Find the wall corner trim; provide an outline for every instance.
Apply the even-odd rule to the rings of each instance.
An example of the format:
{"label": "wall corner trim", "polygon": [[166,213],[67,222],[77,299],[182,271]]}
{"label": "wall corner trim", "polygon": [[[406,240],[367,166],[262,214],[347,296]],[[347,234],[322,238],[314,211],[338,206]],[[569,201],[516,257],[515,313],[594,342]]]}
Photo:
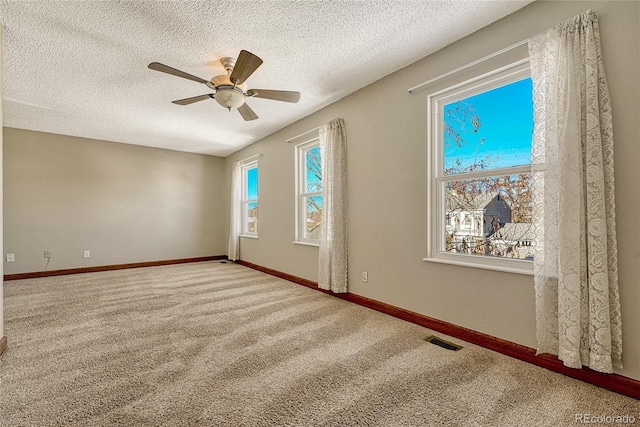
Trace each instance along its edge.
{"label": "wall corner trim", "polygon": [[528,347],[430,317],[352,293],[338,294],[318,288],[317,283],[313,281],[241,260],[236,261],[236,263],[328,294],[430,329],[529,363],[549,370],[624,395],[640,400],[640,381],[617,374],[606,374],[594,371],[588,368],[578,369],[568,368],[555,356],[548,354],[536,355],[535,349]]}

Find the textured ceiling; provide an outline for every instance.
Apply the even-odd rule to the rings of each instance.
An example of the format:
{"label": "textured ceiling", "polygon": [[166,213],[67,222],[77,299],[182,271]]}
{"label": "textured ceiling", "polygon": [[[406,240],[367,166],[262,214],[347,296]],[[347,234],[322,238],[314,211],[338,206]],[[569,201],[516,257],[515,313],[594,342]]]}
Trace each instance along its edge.
{"label": "textured ceiling", "polygon": [[[304,1],[13,1],[1,0],[0,18],[3,28],[3,86],[4,126],[214,155],[226,156],[487,25],[533,1],[378,1],[374,0]],[[237,112],[225,110],[212,99],[185,106],[174,105],[170,101],[212,92],[205,85],[148,69],[147,64],[157,61],[206,79],[225,73],[218,59],[225,56],[236,57],[242,48],[263,58],[264,63],[247,81],[248,87],[299,91],[302,95],[298,105],[254,98],[248,102],[260,119],[246,123]]]}

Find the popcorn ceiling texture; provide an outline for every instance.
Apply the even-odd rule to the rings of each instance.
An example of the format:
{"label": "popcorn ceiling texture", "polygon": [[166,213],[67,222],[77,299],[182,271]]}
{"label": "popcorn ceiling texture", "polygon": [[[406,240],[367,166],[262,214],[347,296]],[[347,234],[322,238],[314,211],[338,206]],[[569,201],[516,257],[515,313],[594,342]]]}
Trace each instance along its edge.
{"label": "popcorn ceiling texture", "polygon": [[[260,2],[230,1],[3,1],[0,10],[0,21],[3,26],[3,76],[4,126],[213,155],[226,156],[519,9],[532,1],[264,1]],[[303,95],[298,105],[251,98],[248,103],[261,119],[246,123],[237,112],[224,110],[213,99],[186,106],[173,105],[170,101],[212,92],[205,85],[147,69],[148,63],[157,61],[206,79],[225,72],[218,59],[225,56],[236,57],[243,48],[263,58],[264,64],[247,80],[247,87],[299,91]]]}

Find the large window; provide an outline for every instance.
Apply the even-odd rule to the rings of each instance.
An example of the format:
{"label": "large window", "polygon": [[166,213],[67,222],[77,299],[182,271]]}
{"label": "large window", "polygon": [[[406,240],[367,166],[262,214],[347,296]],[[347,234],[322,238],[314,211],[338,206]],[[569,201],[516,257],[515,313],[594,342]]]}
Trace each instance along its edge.
{"label": "large window", "polygon": [[427,260],[502,270],[527,273],[532,271],[532,255],[531,150],[533,123],[532,85],[527,64],[507,67],[429,96],[430,144],[429,223],[430,235]]}
{"label": "large window", "polygon": [[320,148],[318,138],[301,144],[296,145],[296,243],[318,244],[321,220],[322,208],[322,181],[321,158]]}
{"label": "large window", "polygon": [[257,237],[258,233],[258,160],[242,165],[242,189],[243,193],[242,198],[242,233],[244,236]]}

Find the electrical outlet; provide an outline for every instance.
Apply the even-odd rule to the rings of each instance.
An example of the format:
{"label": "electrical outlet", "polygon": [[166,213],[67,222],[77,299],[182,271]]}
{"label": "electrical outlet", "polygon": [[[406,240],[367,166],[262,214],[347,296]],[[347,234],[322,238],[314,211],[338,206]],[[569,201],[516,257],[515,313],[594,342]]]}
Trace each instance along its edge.
{"label": "electrical outlet", "polygon": [[86,258],[90,258],[90,251],[86,250],[85,252],[84,250],[83,257]]}
{"label": "electrical outlet", "polygon": [[15,254],[11,253],[10,254],[6,254],[6,262],[10,263],[15,261]]}
{"label": "electrical outlet", "polygon": [[368,282],[368,272],[364,271],[362,273],[362,281],[364,282]]}
{"label": "electrical outlet", "polygon": [[44,258],[48,258],[47,259],[52,257],[52,252],[47,250],[45,250],[44,253]]}

